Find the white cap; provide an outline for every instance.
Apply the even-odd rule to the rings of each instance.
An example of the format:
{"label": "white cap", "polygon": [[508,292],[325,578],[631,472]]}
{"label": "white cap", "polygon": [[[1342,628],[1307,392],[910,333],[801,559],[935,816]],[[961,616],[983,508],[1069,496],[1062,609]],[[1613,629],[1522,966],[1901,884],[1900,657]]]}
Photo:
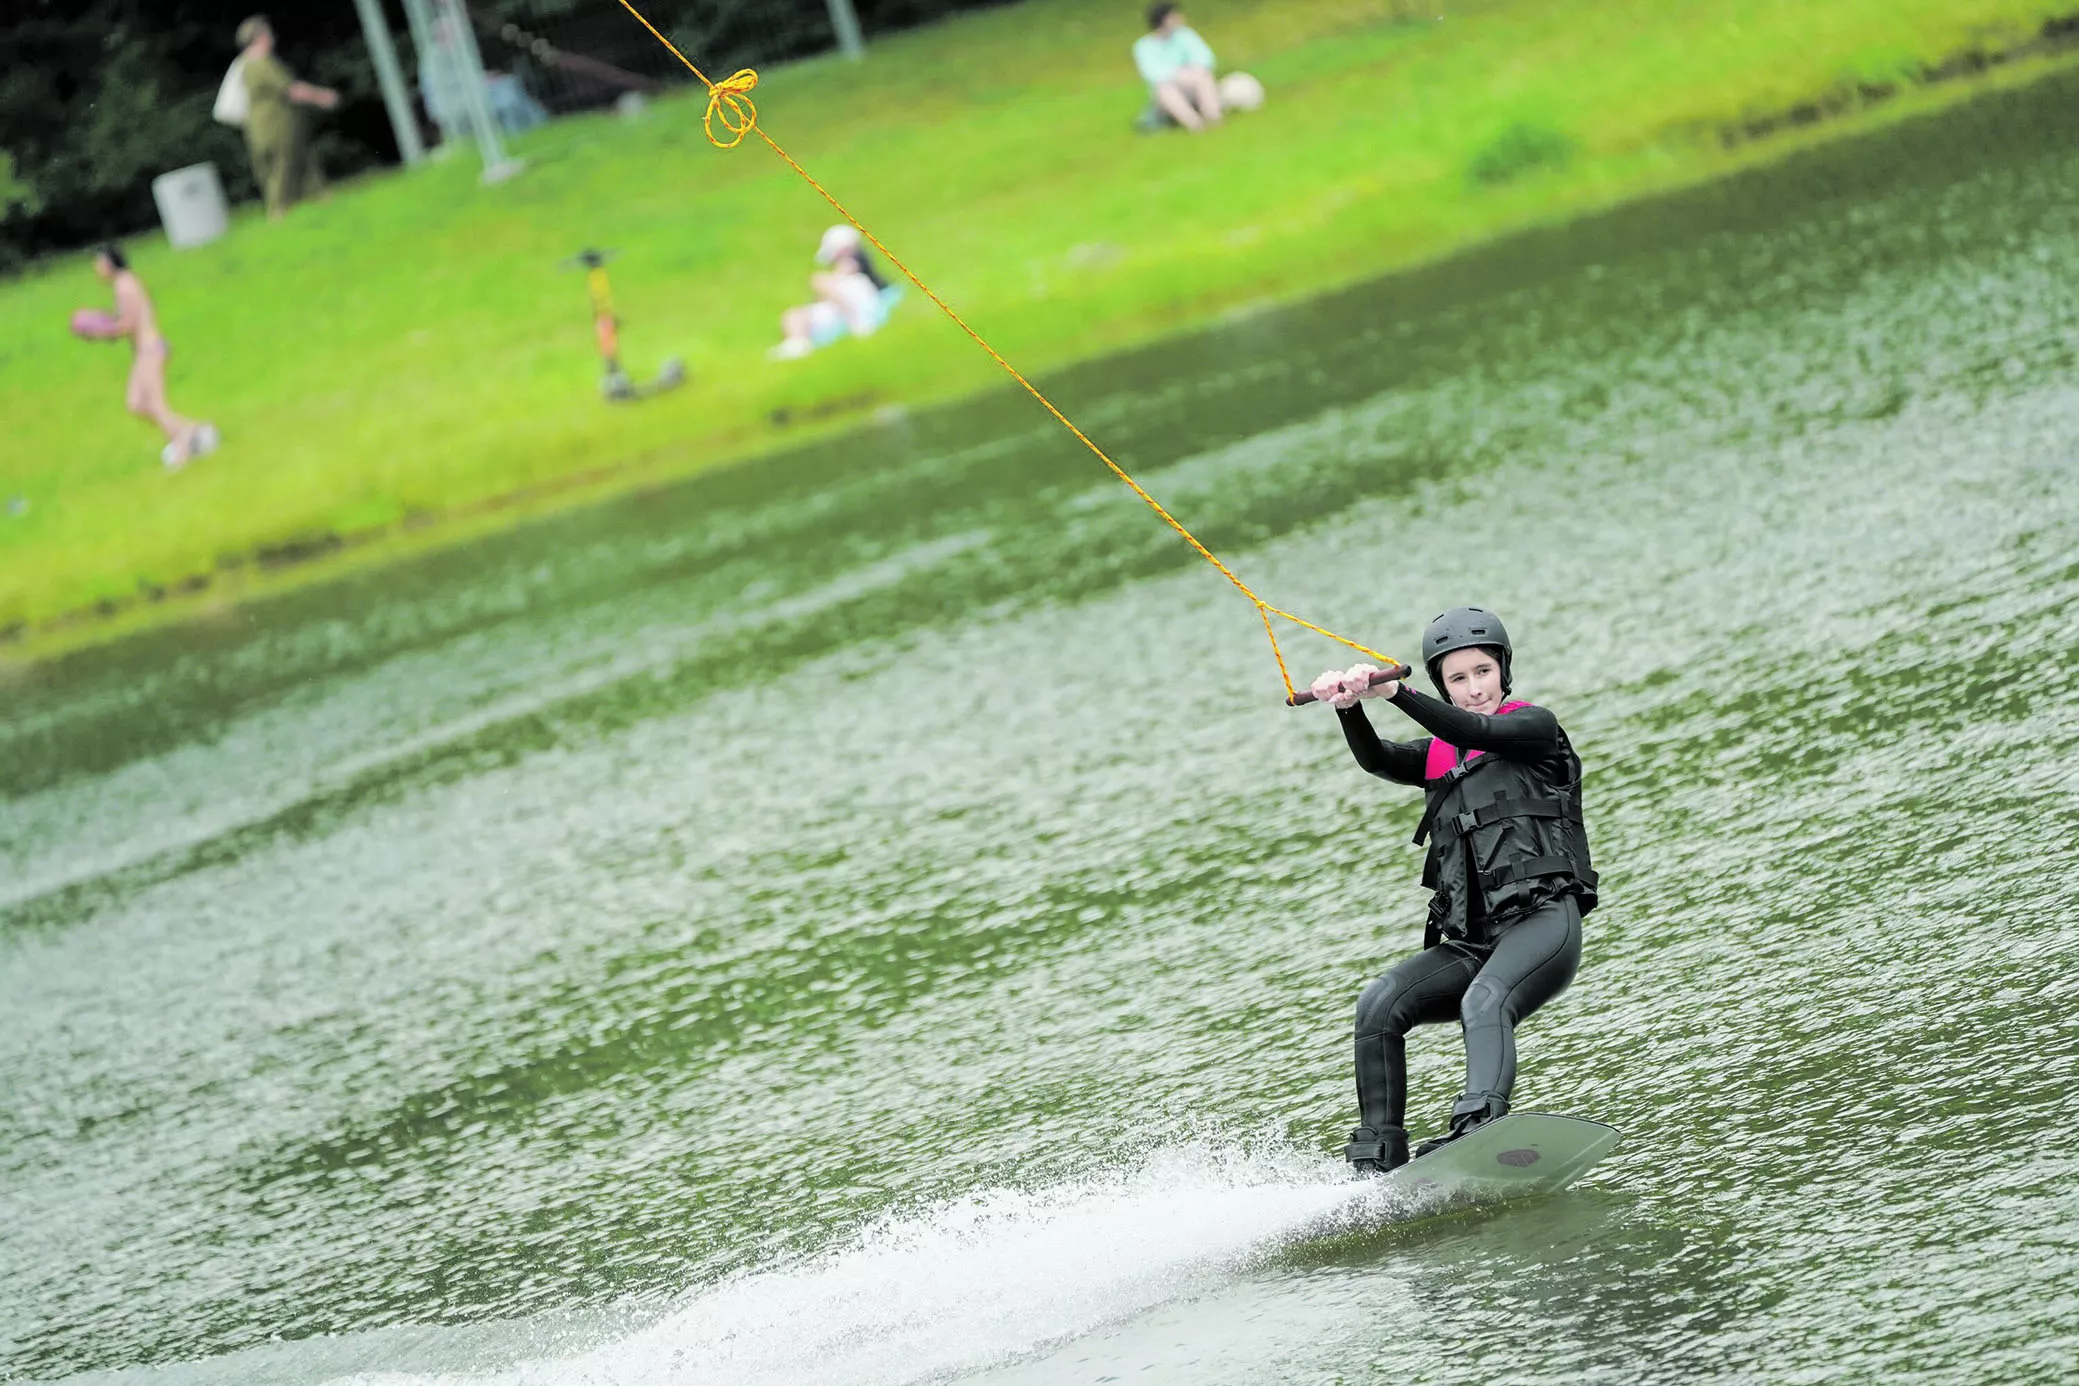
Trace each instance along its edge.
{"label": "white cap", "polygon": [[848,224],[832,225],[823,235],[815,259],[818,264],[830,265],[840,254],[857,249],[861,243],[861,236],[856,228]]}

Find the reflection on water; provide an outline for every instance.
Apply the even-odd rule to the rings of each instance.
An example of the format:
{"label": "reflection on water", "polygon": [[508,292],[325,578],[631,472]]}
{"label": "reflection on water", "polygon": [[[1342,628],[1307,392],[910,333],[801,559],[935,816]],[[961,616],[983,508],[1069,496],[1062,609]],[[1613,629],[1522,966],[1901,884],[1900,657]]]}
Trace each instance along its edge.
{"label": "reflection on water", "polygon": [[[1346,1017],[1361,982],[1420,935],[1412,804],[1358,775],[1326,717],[1286,711],[1249,608],[1045,420],[1011,398],[889,423],[864,437],[276,602],[246,621],[79,658],[13,687],[0,737],[0,1375],[179,1382],[673,1381],[1172,1380],[2054,1380],[2071,1362],[2078,1165],[2061,1115],[2079,1064],[2072,788],[2079,300],[2068,85],[2052,85],[1754,177],[1081,373],[1060,382],[1068,406],[1271,599],[1392,651],[1443,605],[1479,599],[1509,614],[1525,692],[1559,709],[1585,755],[1605,896],[1579,983],[1526,1029],[1523,1104],[1611,1120],[1627,1140],[1575,1193],[1532,1208],[1405,1226],[1344,1180],[1331,1153],[1349,1122]],[[1427,1031],[1415,1043],[1418,1110],[1440,1117],[1455,1083],[1455,1037]],[[1297,643],[1304,674],[1340,653]]]}

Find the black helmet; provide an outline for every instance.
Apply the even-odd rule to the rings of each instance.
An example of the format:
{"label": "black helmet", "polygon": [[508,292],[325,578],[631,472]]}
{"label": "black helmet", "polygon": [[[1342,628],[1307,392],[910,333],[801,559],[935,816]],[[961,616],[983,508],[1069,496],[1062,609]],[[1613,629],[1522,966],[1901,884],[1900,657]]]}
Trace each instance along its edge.
{"label": "black helmet", "polygon": [[1503,694],[1510,691],[1512,649],[1508,634],[1500,619],[1491,612],[1475,607],[1457,607],[1440,614],[1429,623],[1422,641],[1422,657],[1433,684],[1440,695],[1445,693],[1439,665],[1443,656],[1455,650],[1477,647],[1492,647],[1498,654]]}

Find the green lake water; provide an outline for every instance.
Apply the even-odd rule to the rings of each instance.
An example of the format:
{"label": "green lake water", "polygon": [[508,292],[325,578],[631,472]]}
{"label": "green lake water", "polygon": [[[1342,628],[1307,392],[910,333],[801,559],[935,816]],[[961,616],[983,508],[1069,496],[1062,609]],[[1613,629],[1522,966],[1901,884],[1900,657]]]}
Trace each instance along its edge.
{"label": "green lake water", "polygon": [[[1027,400],[998,396],[65,662],[0,688],[0,1378],[135,1383],[844,1383],[2046,1382],[2079,1380],[2079,703],[2078,85],[2062,79],[1646,206],[1058,378],[1060,402],[1273,602],[1395,653],[1444,605],[1491,604],[1518,634],[1518,690],[1558,711],[1582,753],[1603,895],[1575,986],[1525,1025],[1518,1105],[1608,1120],[1624,1143],[1572,1192],[1526,1206],[1412,1223],[1344,1173],[1351,1005],[1364,982],[1420,939],[1416,797],[1359,773],[1327,712],[1287,710],[1253,611]],[[1458,1086],[1459,1039],[1445,1027],[1414,1039],[1417,1125],[1440,1123]],[[1303,680],[1346,656],[1297,632],[1286,645]]]}

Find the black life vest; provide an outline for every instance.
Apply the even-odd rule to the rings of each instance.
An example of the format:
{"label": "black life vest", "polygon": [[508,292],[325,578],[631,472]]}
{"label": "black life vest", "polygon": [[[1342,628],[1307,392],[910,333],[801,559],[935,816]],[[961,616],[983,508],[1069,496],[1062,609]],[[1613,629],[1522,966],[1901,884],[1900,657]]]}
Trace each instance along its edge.
{"label": "black life vest", "polygon": [[[1495,928],[1562,896],[1573,895],[1583,916],[1595,908],[1597,892],[1581,810],[1582,765],[1561,732],[1561,754],[1568,771],[1566,783],[1556,784],[1532,765],[1491,754],[1462,752],[1440,740],[1432,740],[1426,772],[1427,806],[1413,841],[1429,845],[1422,883],[1434,891],[1426,946],[1434,946],[1439,935],[1490,942]],[[1504,715],[1532,704],[1517,702],[1504,704],[1496,715]]]}

